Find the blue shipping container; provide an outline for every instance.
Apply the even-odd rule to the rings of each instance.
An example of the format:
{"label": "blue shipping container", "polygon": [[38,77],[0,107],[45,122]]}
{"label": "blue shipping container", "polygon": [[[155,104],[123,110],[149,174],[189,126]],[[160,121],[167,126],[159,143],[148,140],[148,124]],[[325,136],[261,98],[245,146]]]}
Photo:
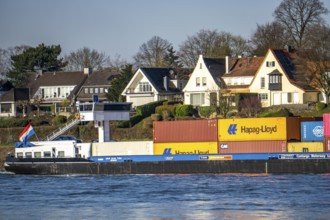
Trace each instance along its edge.
{"label": "blue shipping container", "polygon": [[309,121],[305,122],[302,122],[301,125],[301,141],[304,142],[323,142],[324,138],[324,129],[323,122],[321,121]]}

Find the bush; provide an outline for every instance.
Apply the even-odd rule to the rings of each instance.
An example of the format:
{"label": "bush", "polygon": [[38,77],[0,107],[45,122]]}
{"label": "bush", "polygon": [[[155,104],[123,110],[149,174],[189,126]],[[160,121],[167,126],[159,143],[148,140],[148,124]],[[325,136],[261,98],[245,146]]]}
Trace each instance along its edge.
{"label": "bush", "polygon": [[174,117],[174,111],[175,107],[172,105],[164,105],[156,107],[155,112],[163,117],[164,120],[168,120],[169,117]]}
{"label": "bush", "polygon": [[191,105],[177,105],[175,108],[175,116],[192,116],[194,112],[193,106]]}
{"label": "bush", "polygon": [[315,104],[317,105],[315,107],[317,112],[318,111],[319,112],[326,108],[327,106],[325,103],[319,102]]}
{"label": "bush", "polygon": [[54,125],[58,125],[63,124],[67,122],[67,117],[62,115],[58,115],[54,117],[53,122]]}
{"label": "bush", "polygon": [[287,108],[282,108],[276,111],[268,111],[260,113],[259,117],[289,117],[293,116],[293,112],[292,114]]}
{"label": "bush", "polygon": [[199,106],[198,109],[199,115],[205,118],[209,118],[212,113],[216,112],[216,110],[215,106]]}
{"label": "bush", "polygon": [[16,127],[25,127],[29,122],[30,121],[26,118],[0,118],[0,128],[7,128],[11,127],[9,128]]}
{"label": "bush", "polygon": [[160,114],[152,114],[151,116],[151,120],[154,121],[159,121],[163,118],[162,117]]}
{"label": "bush", "polygon": [[164,102],[166,102],[166,100],[162,100],[160,101],[153,102],[143,105],[139,106],[138,105],[136,109],[137,113],[138,114],[142,116],[143,118],[148,117],[152,114],[155,113],[155,108],[158,106],[163,105]]}

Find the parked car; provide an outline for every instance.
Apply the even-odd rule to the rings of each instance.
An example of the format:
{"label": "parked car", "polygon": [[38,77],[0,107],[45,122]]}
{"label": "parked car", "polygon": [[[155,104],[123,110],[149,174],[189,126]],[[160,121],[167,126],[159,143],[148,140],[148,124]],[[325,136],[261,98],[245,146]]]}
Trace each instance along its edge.
{"label": "parked car", "polygon": [[76,138],[76,137],[69,135],[62,135],[60,136],[56,137],[58,138],[53,139],[53,141],[60,141],[73,140],[77,142],[78,143],[82,143],[82,142],[81,140]]}

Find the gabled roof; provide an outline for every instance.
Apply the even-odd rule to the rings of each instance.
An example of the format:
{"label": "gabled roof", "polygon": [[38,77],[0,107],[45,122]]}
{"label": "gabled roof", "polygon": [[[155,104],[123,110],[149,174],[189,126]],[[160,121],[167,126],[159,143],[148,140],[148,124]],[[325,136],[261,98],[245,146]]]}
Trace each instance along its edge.
{"label": "gabled roof", "polygon": [[225,60],[224,58],[205,58],[203,57],[204,62],[208,70],[216,83],[219,83],[220,78],[224,75],[226,71],[226,67]]}
{"label": "gabled roof", "polygon": [[188,79],[191,72],[191,70],[190,69],[186,69],[166,68],[140,68],[140,69],[155,89],[159,92],[180,92],[180,90],[176,88],[173,88],[169,86],[167,90],[165,89],[164,84],[164,77],[168,77],[169,80],[174,79]]}
{"label": "gabled roof", "polygon": [[247,57],[243,58],[231,59],[230,63],[231,65],[230,72],[223,75],[223,77],[238,77],[255,76],[263,61],[264,57]]}
{"label": "gabled roof", "polygon": [[[83,89],[86,88],[96,87],[101,88],[107,88],[109,87],[111,82],[114,78],[120,74],[118,70],[110,69],[104,69],[106,70],[96,71],[90,74],[85,82],[82,86],[77,94],[77,100],[84,101],[89,101],[92,99],[92,95],[84,92]],[[99,99],[105,99],[105,94],[103,93],[104,94],[98,93],[100,94],[96,94],[101,98]]]}
{"label": "gabled roof", "polygon": [[[79,72],[45,72],[41,74],[37,75],[36,73],[30,73],[30,79],[28,84],[27,87],[30,88],[30,95],[34,95],[40,87],[47,86],[76,86],[78,85],[79,87],[84,83],[88,76],[89,75],[85,74],[81,71]],[[77,92],[78,91],[73,91],[73,93]],[[76,87],[75,90],[77,89]]]}
{"label": "gabled roof", "polygon": [[306,91],[316,91],[318,90],[309,85],[307,81],[303,81],[298,78],[302,77],[298,77],[296,72],[294,61],[297,56],[297,55],[295,50],[291,51],[288,51],[287,49],[270,49],[273,54],[281,67],[283,68],[284,73],[292,84]]}

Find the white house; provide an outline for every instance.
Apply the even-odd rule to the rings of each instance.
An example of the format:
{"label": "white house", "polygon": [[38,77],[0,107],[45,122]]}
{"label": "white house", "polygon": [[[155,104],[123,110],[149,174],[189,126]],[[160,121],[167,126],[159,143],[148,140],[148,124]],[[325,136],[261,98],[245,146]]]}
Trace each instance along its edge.
{"label": "white house", "polygon": [[184,95],[184,104],[190,104],[196,106],[210,106],[211,103],[217,103],[218,97],[218,93],[221,88],[220,87],[221,78],[226,71],[226,60],[221,58],[217,59],[213,58],[205,58],[201,54],[198,59],[197,63],[191,75],[187,84],[183,89]]}
{"label": "white house", "polygon": [[135,73],[131,80],[127,85],[122,93],[123,96],[126,96],[126,101],[132,103],[132,107],[140,106],[141,105],[156,101],[164,100],[173,101],[183,101],[183,96],[182,89],[186,84],[188,80],[189,74],[191,70],[187,69],[163,68],[139,68]]}
{"label": "white house", "polygon": [[311,102],[318,102],[318,95],[319,91],[303,82],[299,82],[296,80],[294,65],[293,61],[295,57],[294,51],[289,48],[285,49],[269,49],[249,88],[250,93],[257,93],[262,103],[263,108],[274,105],[291,104],[305,104]]}

